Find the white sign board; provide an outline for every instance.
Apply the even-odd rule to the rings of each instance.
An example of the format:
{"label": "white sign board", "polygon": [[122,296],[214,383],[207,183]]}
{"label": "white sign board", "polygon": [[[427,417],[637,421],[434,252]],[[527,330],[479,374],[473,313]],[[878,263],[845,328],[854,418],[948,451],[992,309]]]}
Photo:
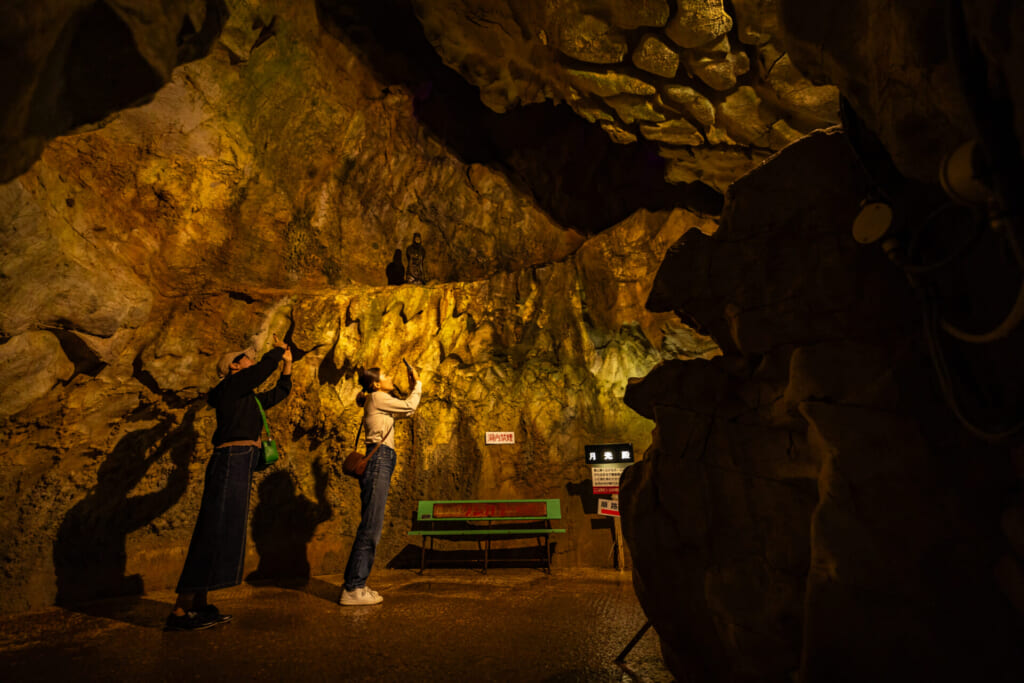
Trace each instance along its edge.
{"label": "white sign board", "polygon": [[619,506],[619,501],[610,499],[599,499],[598,514],[600,515],[620,517]]}
{"label": "white sign board", "polygon": [[502,444],[515,444],[515,437],[514,432],[485,432],[485,444],[489,445]]}
{"label": "white sign board", "polygon": [[624,467],[620,466],[597,466],[591,468],[593,487],[593,493],[597,495],[619,494],[619,483]]}

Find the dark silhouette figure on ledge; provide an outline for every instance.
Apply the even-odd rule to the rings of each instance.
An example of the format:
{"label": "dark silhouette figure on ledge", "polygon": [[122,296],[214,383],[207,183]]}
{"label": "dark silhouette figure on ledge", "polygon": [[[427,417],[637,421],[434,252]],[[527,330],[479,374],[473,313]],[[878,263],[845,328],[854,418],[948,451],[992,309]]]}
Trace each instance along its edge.
{"label": "dark silhouette figure on ledge", "polygon": [[[188,465],[198,439],[194,427],[195,409],[190,409],[181,424],[174,428],[174,419],[167,415],[155,426],[130,432],[121,438],[100,466],[95,487],[65,515],[52,548],[57,581],[57,604],[71,605],[99,598],[143,594],[143,579],[137,574],[126,576],[126,537],[132,532],[148,524],[175,504],[186,491],[188,483]],[[148,493],[129,495],[156,462],[168,453],[173,466],[163,487]]]}
{"label": "dark silhouette figure on ledge", "polygon": [[394,253],[393,260],[387,265],[386,270],[387,283],[390,285],[402,285],[405,281],[405,268],[403,264],[402,249],[396,249]]}
{"label": "dark silhouette figure on ledge", "polygon": [[257,569],[245,578],[249,582],[271,580],[286,584],[304,585],[309,581],[311,574],[307,553],[307,547],[318,526],[332,517],[332,509],[326,495],[329,475],[325,462],[320,458],[313,463],[314,493],[316,500],[312,501],[298,491],[290,471],[280,470],[270,473],[258,486],[259,503],[254,511],[252,522],[252,535],[260,560]]}
{"label": "dark silhouette figure on ledge", "polygon": [[425,249],[422,245],[420,232],[416,232],[413,236],[413,242],[407,246],[406,253],[408,264],[406,271],[405,282],[410,283],[425,284],[426,280],[424,267],[425,255]]}

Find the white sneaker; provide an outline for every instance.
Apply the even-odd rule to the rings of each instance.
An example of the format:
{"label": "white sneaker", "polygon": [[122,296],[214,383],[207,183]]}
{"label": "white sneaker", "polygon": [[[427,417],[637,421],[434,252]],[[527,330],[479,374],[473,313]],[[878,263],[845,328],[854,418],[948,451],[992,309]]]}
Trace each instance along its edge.
{"label": "white sneaker", "polygon": [[357,605],[370,605],[382,603],[383,599],[381,595],[375,591],[366,587],[361,587],[350,591],[343,589],[339,604],[348,606]]}

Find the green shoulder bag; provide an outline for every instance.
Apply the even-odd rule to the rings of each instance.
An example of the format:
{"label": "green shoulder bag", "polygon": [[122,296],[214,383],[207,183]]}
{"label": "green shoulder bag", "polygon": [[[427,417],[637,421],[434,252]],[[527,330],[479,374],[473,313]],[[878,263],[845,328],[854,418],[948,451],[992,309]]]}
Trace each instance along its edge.
{"label": "green shoulder bag", "polygon": [[258,471],[264,470],[276,462],[279,458],[279,451],[276,442],[272,439],[268,421],[264,410],[257,396],[256,401],[259,408],[263,423],[264,430],[266,434],[266,438],[262,442],[260,457],[255,469]]}

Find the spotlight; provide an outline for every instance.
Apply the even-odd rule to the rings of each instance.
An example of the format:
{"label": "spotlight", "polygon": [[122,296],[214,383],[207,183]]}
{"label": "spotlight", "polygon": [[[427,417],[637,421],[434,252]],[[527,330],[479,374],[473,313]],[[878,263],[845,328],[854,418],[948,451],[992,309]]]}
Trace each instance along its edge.
{"label": "spotlight", "polygon": [[853,223],[852,227],[854,239],[861,244],[871,244],[882,238],[888,231],[893,223],[893,209],[887,202],[869,198],[864,200],[860,206],[860,210]]}

